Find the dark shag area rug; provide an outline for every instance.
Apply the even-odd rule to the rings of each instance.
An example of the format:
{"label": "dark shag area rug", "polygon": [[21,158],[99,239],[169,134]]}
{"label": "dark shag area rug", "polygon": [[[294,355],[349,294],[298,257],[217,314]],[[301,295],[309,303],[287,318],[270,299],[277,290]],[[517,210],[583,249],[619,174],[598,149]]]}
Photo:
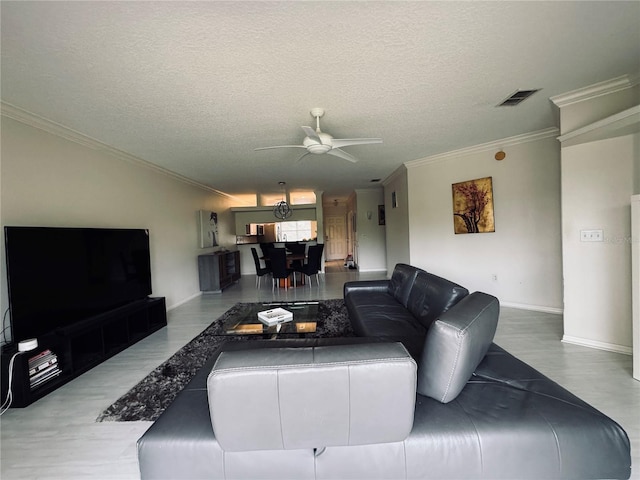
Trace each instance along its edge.
{"label": "dark shag area rug", "polygon": [[[96,421],[100,422],[107,421],[125,422],[130,421],[155,421],[222,343],[229,341],[250,341],[262,338],[259,334],[255,336],[249,335],[237,336],[221,335],[223,325],[226,319],[239,314],[253,305],[249,303],[238,303],[230,309],[166,361],[160,365],[124,395],[102,412]],[[348,318],[347,310],[342,299],[319,301],[318,310],[317,331],[307,336],[313,338],[354,336]]]}

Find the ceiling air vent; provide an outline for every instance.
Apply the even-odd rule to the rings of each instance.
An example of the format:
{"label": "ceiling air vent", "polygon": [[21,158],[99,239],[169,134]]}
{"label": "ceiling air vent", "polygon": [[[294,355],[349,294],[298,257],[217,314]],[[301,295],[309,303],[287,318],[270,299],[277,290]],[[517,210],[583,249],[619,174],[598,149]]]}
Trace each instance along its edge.
{"label": "ceiling air vent", "polygon": [[514,93],[507,98],[497,106],[515,106],[519,104],[541,89],[533,89],[531,90],[519,90]]}

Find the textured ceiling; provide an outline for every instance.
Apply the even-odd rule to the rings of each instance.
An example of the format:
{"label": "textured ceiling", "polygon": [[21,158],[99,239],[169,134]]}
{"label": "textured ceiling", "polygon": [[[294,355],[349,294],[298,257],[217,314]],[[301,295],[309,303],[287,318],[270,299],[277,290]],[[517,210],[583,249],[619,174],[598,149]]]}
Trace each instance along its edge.
{"label": "textured ceiling", "polygon": [[[67,127],[113,147],[227,193],[279,192],[278,180],[286,181],[289,189],[319,189],[331,196],[344,195],[356,188],[370,188],[372,178],[385,178],[404,162],[465,147],[557,126],[556,112],[548,97],[640,70],[640,2],[240,2],[1,2],[1,71],[2,101]],[[314,124],[309,112],[313,106],[327,109],[320,127],[337,138],[382,137],[384,144],[344,147],[361,160],[356,165],[330,155],[309,155],[297,163],[303,149],[253,151],[257,147],[301,143],[305,135],[299,126]],[[497,104],[521,87],[543,89],[517,107],[495,108]]]}

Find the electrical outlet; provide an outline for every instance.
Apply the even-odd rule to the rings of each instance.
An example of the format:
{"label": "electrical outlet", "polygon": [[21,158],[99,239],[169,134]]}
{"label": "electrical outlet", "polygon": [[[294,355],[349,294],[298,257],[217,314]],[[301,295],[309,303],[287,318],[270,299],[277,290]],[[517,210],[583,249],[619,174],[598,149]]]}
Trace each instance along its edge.
{"label": "electrical outlet", "polygon": [[603,242],[603,230],[599,229],[595,229],[591,230],[580,230],[580,242]]}

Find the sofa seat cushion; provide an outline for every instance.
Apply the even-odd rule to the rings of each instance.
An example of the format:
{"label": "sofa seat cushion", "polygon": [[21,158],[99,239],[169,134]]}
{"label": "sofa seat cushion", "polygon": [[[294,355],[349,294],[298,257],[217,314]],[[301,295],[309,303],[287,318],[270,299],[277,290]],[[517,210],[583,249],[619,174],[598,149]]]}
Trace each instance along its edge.
{"label": "sofa seat cushion", "polygon": [[470,380],[454,400],[446,404],[418,395],[413,434],[406,440],[408,478],[512,478],[529,479],[552,478],[594,479],[609,478],[628,478],[630,474],[630,448],[628,436],[617,423],[564,388],[495,344],[491,344],[488,351]]}
{"label": "sofa seat cushion", "polygon": [[220,445],[226,451],[275,450],[290,450],[341,445],[356,445],[402,441],[412,429],[416,392],[416,364],[401,343],[372,343],[321,347],[281,348],[227,352],[221,353],[207,380],[209,405],[213,430]]}
{"label": "sofa seat cushion", "polygon": [[411,314],[408,310],[389,295],[385,293],[354,292],[348,295],[345,301],[353,328],[357,335],[362,336],[422,336],[426,335],[426,330]]}
{"label": "sofa seat cushion", "polygon": [[481,292],[475,292],[460,301],[455,307],[439,317],[428,331],[421,359],[418,383],[418,393],[433,398],[443,403],[447,403],[456,398],[484,357],[494,338],[499,314],[499,303],[496,297]]}

